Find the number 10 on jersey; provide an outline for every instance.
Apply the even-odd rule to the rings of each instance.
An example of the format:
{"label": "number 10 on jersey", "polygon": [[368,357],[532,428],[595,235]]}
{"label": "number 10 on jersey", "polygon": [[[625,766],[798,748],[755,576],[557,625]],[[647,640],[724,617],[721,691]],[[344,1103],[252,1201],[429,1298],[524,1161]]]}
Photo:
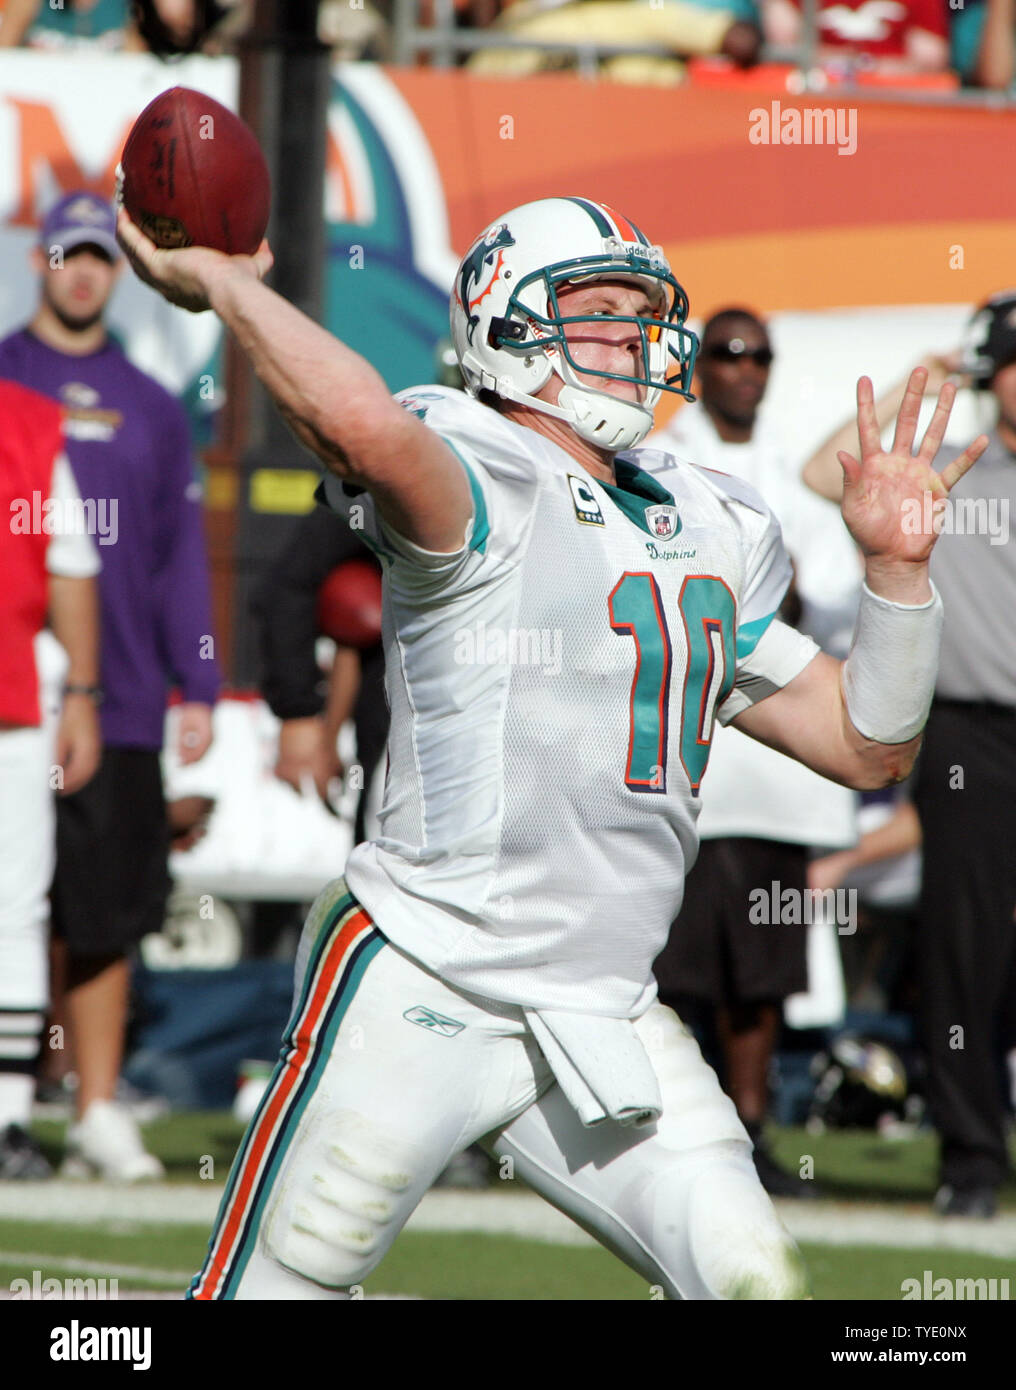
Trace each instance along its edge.
{"label": "number 10 on jersey", "polygon": [[[636,667],[631,689],[629,736],[625,783],[633,791],[663,792],[667,791],[668,715],[673,656],[666,612],[655,574],[644,572],[625,572],[608,597],[610,624],[615,632],[633,637],[636,647]],[[688,658],[681,704],[679,753],[693,793],[697,793],[708,761],[714,711],[730,692],[735,678],[734,638],[736,611],[733,595],[724,581],[712,576],[686,576],[677,603],[686,633]]]}

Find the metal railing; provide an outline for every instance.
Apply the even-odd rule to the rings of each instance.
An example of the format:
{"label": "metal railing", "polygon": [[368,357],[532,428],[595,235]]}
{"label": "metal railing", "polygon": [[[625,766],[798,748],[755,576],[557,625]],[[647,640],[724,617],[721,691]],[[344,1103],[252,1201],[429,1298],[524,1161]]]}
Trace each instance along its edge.
{"label": "metal railing", "polygon": [[[536,50],[547,53],[573,55],[580,75],[595,79],[602,59],[624,55],[675,58],[674,50],[664,45],[643,43],[606,43],[584,38],[556,41],[520,37],[489,28],[472,29],[455,27],[454,0],[431,0],[434,24],[424,27],[419,24],[419,0],[394,0],[392,10],[394,62],[407,66],[427,54],[433,67],[441,68],[453,67],[460,56],[481,50],[502,49]],[[789,63],[807,72],[816,65],[818,0],[802,0],[803,31],[800,45],[792,49],[766,48],[764,55],[766,61]]]}
{"label": "metal railing", "polygon": [[[454,0],[430,0],[435,23],[423,27],[419,22],[420,0],[392,0],[393,60],[402,65],[412,64],[426,54],[432,67],[450,69],[463,56],[484,49],[525,49],[574,56],[577,72],[585,78],[596,79],[603,59],[626,55],[674,58],[673,50],[657,43],[604,43],[582,37],[562,42],[520,37],[489,28],[456,28]],[[859,85],[848,80],[830,87],[826,75],[817,63],[819,0],[802,0],[802,37],[799,46],[786,49],[764,46],[761,61],[790,65],[798,70],[798,91],[829,90],[830,95],[849,95],[851,100],[996,109],[1006,109],[1016,105],[1016,94],[992,90],[965,89],[946,91],[917,88]]]}

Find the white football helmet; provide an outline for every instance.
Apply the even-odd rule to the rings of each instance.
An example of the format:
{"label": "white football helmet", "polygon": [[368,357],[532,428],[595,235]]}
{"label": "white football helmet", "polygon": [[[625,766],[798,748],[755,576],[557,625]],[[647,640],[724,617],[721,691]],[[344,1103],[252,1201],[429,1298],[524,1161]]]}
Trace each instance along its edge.
{"label": "white football helmet", "polygon": [[[650,245],[639,229],[606,206],[575,196],[534,201],[508,212],[487,227],[460,262],[451,299],[451,332],[457,358],[470,395],[485,389],[568,422],[583,439],[612,452],[636,446],[652,429],[654,407],[664,389],[692,399],[690,388],[699,341],[685,326],[689,304],[660,247]],[[564,324],[605,320],[637,325],[642,342],[642,374],[633,376],[581,368],[571,355]],[[650,317],[607,315],[562,317],[556,291],[564,285],[600,278],[630,278],[642,285],[655,309]],[[642,401],[623,400],[580,379],[578,373],[637,383],[645,388]],[[554,372],[563,382],[556,406],[535,398]],[[677,369],[668,375],[672,357]]]}

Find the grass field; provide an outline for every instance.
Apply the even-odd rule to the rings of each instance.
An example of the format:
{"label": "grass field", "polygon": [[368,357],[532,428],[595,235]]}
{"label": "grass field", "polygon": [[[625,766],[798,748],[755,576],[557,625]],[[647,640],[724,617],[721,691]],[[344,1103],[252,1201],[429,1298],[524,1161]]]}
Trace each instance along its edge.
{"label": "grass field", "polygon": [[[799,1127],[771,1128],[766,1133],[774,1154],[788,1170],[798,1169],[803,1156],[814,1159],[814,1180],[830,1198],[843,1201],[930,1203],[935,1192],[937,1167],[937,1146],[933,1135],[925,1130],[909,1140],[885,1140],[872,1131],[855,1130],[813,1135]],[[211,1157],[216,1181],[224,1181],[243,1130],[227,1111],[176,1113],[145,1127],[145,1143],[165,1164],[169,1181],[197,1181],[204,1158]],[[51,1160],[58,1163],[62,1155],[63,1122],[37,1121],[32,1127]],[[1016,1213],[1016,1181],[1010,1180],[1000,1194],[1001,1209]],[[1011,1150],[1016,1167],[1016,1140]]]}
{"label": "grass field", "polygon": [[[651,1297],[647,1284],[606,1252],[485,1233],[422,1233],[405,1231],[379,1269],[364,1285],[365,1293],[462,1300],[645,1300]],[[0,1285],[8,1288],[13,1278],[30,1278],[36,1269],[41,1279],[117,1277],[122,1295],[129,1290],[181,1291],[201,1263],[209,1233],[205,1227],[152,1225],[116,1232],[73,1230],[51,1224],[4,1222],[0,1227]],[[899,1300],[903,1281],[931,1268],[937,1278],[1008,1278],[1016,1292],[1014,1261],[957,1251],[846,1246],[832,1247],[804,1243],[802,1248],[817,1300]]]}
{"label": "grass field", "polygon": [[[933,1269],[935,1277],[1008,1279],[1016,1291],[1016,1191],[1008,1187],[997,1222],[941,1222],[928,1216],[935,1178],[935,1150],[931,1135],[891,1142],[863,1132],[813,1136],[797,1129],[772,1132],[773,1148],[789,1168],[810,1155],[826,1201],[782,1204],[781,1214],[798,1236],[818,1300],[899,1300],[903,1281]],[[146,1290],[181,1291],[202,1260],[213,1211],[241,1131],[227,1113],[174,1115],[147,1128],[146,1140],[167,1166],[170,1181],[155,1188],[119,1191],[100,1185],[7,1184],[0,1193],[0,1294],[17,1278],[117,1278],[121,1297]],[[433,1194],[420,1210],[422,1227],[453,1224],[460,1229],[424,1229],[414,1221],[364,1287],[366,1294],[438,1299],[645,1300],[651,1296],[647,1284],[516,1183],[496,1183],[491,1193]],[[45,1122],[36,1131],[54,1158],[59,1158],[62,1125]],[[854,1242],[850,1233],[859,1218],[874,1235]],[[508,1233],[517,1214],[523,1234]]]}

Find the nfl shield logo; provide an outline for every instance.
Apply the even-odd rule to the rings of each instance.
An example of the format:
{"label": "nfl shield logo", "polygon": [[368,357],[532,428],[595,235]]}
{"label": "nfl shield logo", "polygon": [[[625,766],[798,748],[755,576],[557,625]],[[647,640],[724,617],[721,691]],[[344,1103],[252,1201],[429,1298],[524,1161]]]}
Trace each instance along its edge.
{"label": "nfl shield logo", "polygon": [[648,526],[652,534],[658,538],[666,540],[676,535],[680,529],[680,521],[676,507],[665,504],[660,504],[647,507],[645,513]]}

